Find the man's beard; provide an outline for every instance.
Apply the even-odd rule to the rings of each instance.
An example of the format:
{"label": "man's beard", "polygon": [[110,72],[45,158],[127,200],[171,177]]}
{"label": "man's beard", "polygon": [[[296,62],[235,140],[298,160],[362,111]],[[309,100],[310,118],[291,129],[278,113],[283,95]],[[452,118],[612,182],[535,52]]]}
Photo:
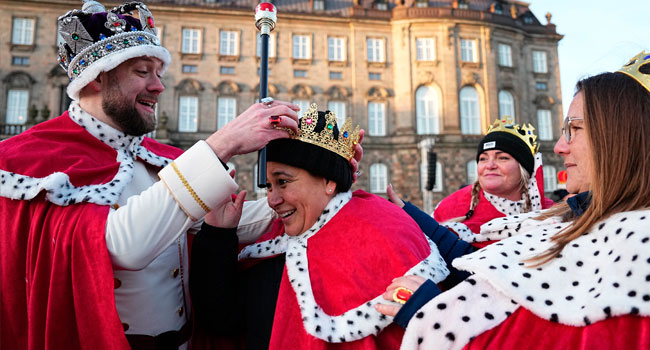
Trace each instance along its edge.
{"label": "man's beard", "polygon": [[[122,94],[119,82],[114,75],[109,74],[109,81],[108,88],[103,90],[103,98],[102,107],[104,112],[117,126],[121,131],[128,135],[137,136],[143,135],[154,130],[156,125],[156,121],[154,117],[142,116],[136,108],[135,103],[130,104]],[[156,100],[156,96],[148,96],[145,98]],[[137,96],[135,102],[142,97]]]}

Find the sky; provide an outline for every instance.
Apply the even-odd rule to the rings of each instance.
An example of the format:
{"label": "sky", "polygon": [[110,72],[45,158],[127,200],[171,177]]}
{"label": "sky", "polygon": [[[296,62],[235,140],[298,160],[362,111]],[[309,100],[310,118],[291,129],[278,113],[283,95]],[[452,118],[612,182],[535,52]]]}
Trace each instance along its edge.
{"label": "sky", "polygon": [[563,110],[565,116],[573,96],[575,84],[579,79],[607,71],[615,71],[637,54],[644,50],[650,54],[650,0],[626,0],[622,1],[602,0],[525,0],[533,13],[545,25],[547,11],[552,14],[551,22],[555,24],[558,33],[564,35],[558,46]]}

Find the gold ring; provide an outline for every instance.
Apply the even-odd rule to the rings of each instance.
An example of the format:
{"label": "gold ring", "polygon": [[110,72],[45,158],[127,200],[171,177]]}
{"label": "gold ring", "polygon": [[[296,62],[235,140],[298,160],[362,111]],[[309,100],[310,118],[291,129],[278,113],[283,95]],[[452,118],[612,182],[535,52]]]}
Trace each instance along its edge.
{"label": "gold ring", "polygon": [[392,297],[394,301],[401,304],[405,304],[409,298],[413,295],[413,291],[407,288],[403,287],[399,287],[394,290],[393,297]]}

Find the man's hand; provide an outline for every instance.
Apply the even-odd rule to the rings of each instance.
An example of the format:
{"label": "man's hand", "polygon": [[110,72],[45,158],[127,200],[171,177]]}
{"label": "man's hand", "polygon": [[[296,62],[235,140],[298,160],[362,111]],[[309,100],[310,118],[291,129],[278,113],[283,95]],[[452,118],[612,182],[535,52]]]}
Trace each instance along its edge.
{"label": "man's hand", "polygon": [[[220,129],[208,137],[206,141],[221,161],[228,162],[232,156],[239,154],[246,154],[260,149],[274,139],[290,137],[288,133],[284,128],[288,128],[297,133],[298,127],[298,115],[299,107],[294,104],[282,101],[274,101],[269,104],[257,103],[253,105],[240,115]],[[271,125],[269,118],[272,116],[280,116],[280,123],[276,125]]]}

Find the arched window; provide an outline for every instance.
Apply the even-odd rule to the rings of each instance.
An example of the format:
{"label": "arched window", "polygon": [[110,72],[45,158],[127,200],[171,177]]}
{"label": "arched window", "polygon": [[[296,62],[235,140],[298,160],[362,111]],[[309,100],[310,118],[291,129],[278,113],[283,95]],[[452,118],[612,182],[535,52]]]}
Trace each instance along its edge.
{"label": "arched window", "polygon": [[547,192],[551,192],[556,190],[557,188],[557,176],[555,167],[550,165],[545,165],[544,167],[543,165],[544,191]]}
{"label": "arched window", "polygon": [[220,129],[224,127],[227,123],[233,120],[236,116],[237,109],[236,108],[236,99],[233,97],[218,97],[218,124],[217,128]]}
{"label": "arched window", "polygon": [[478,179],[477,169],[477,165],[476,161],[473,159],[466,163],[467,179],[467,184],[471,185],[472,184]]}
{"label": "arched window", "polygon": [[479,97],[477,91],[474,87],[466,86],[460,90],[460,110],[461,132],[463,134],[481,134],[480,119]]}
{"label": "arched window", "polygon": [[440,98],[436,89],[428,86],[422,86],[416,90],[416,125],[418,134],[439,134],[439,106]]}
{"label": "arched window", "polygon": [[297,105],[300,107],[300,111],[298,113],[299,117],[302,117],[306,112],[308,109],[310,105],[309,101],[307,100],[300,99],[296,99],[292,101],[292,103]]}
{"label": "arched window", "polygon": [[368,102],[368,131],[370,136],[386,136],[386,104],[382,102]]}
{"label": "arched window", "polygon": [[340,130],[341,127],[342,129],[343,124],[344,124],[347,117],[346,114],[346,105],[344,101],[329,101],[328,104],[328,110],[334,113],[337,119],[337,124]]}
{"label": "arched window", "polygon": [[385,193],[388,182],[388,171],[386,165],[381,163],[375,163],[370,166],[370,191],[373,193]]}
{"label": "arched window", "polygon": [[502,90],[498,93],[499,109],[499,115],[501,119],[507,116],[515,119],[514,100],[512,95],[509,91]]}

